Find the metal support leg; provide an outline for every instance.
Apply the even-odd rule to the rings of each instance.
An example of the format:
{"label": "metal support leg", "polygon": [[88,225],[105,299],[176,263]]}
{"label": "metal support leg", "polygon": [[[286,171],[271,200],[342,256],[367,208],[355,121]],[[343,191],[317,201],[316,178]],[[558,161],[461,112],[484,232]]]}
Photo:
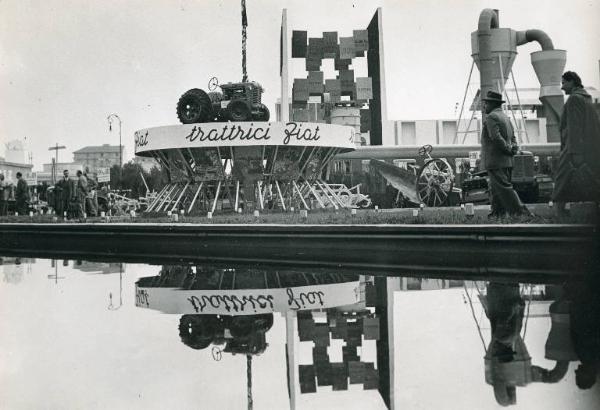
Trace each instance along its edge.
{"label": "metal support leg", "polygon": [[298,187],[295,181],[292,181],[293,188],[296,190],[300,198],[300,199],[304,206],[306,210],[310,209],[305,201],[303,196]]}
{"label": "metal support leg", "polygon": [[154,208],[155,208],[161,198],[166,192],[169,187],[168,185],[165,185],[158,195],[156,197],[150,206],[148,207],[147,212],[153,211],[151,210]]}
{"label": "metal support leg", "polygon": [[335,201],[330,197],[328,192],[326,188],[322,186],[318,179],[315,182],[319,187],[329,201],[333,206],[336,211],[339,208]]}
{"label": "metal support leg", "polygon": [[240,182],[238,179],[236,182],[235,205],[235,212],[237,212],[239,208],[239,192]]}
{"label": "metal support leg", "polygon": [[264,210],[264,195],[262,194],[261,183],[263,181],[257,181],[256,184],[256,186],[258,197],[260,208],[262,210]]}
{"label": "metal support leg", "polygon": [[325,206],[320,197],[309,183],[307,180],[305,183],[309,190],[313,195],[316,199],[322,208],[325,208]]}
{"label": "metal support leg", "polygon": [[221,185],[221,181],[218,181],[218,184],[216,190],[215,196],[211,210],[212,213],[214,213],[216,208],[217,201],[219,197],[220,189]]}
{"label": "metal support leg", "polygon": [[190,182],[188,181],[182,190],[177,199],[175,203],[171,209],[171,211],[174,211],[179,203],[185,192],[190,184]]}
{"label": "metal support leg", "polygon": [[345,208],[345,206],[339,198],[337,194],[329,185],[322,181],[320,181],[320,182],[329,193],[336,201],[341,208]]}
{"label": "metal support leg", "polygon": [[156,210],[158,213],[163,206],[170,197],[171,194],[175,188],[176,188],[177,184],[173,184],[173,185],[169,191],[168,191],[163,200],[159,206]]}
{"label": "metal support leg", "polygon": [[285,212],[286,208],[283,196],[279,185],[278,181],[275,181],[275,184],[278,192],[278,196],[281,202],[283,210],[284,210]]}
{"label": "metal support leg", "polygon": [[197,190],[189,207],[187,212],[188,214],[190,213],[201,190],[203,185],[203,182],[201,182]]}

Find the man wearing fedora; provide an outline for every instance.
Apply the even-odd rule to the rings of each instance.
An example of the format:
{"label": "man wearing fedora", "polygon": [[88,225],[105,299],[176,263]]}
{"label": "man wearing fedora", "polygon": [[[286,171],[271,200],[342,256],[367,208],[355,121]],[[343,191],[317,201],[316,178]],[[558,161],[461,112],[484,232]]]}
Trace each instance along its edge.
{"label": "man wearing fedora", "polygon": [[501,107],[504,102],[501,94],[493,91],[488,91],[486,95],[482,100],[483,110],[487,115],[484,120],[481,141],[481,159],[482,169],[487,171],[490,183],[491,211],[489,218],[501,217],[507,214],[512,215],[531,214],[521,202],[511,183],[513,163],[513,157],[519,150],[512,125],[509,119],[503,112]]}

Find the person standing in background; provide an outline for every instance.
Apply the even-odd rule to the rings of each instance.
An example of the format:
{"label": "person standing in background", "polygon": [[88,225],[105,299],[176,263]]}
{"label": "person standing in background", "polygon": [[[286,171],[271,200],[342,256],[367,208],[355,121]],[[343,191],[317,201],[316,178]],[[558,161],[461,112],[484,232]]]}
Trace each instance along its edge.
{"label": "person standing in background", "polygon": [[488,218],[501,217],[507,214],[514,216],[524,214],[530,215],[530,213],[520,200],[512,185],[512,180],[513,157],[519,150],[512,125],[509,119],[503,112],[501,107],[504,102],[501,94],[493,91],[488,91],[487,95],[482,99],[483,109],[487,115],[484,122],[481,140],[481,164],[483,169],[487,171],[490,183],[491,212]]}
{"label": "person standing in background", "polygon": [[17,184],[15,196],[16,204],[16,210],[19,215],[26,215],[28,208],[28,203],[30,199],[29,192],[29,188],[27,183],[23,177],[21,172],[17,172],[16,175],[18,181]]}
{"label": "person standing in background", "polygon": [[568,97],[564,106],[560,121],[561,143],[561,148],[553,195],[556,211],[559,216],[568,214],[565,208],[566,202],[578,202],[589,201],[600,202],[600,117],[593,104],[591,96],[583,88],[582,81],[578,74],[568,70],[562,77],[562,89]]}
{"label": "person standing in background", "polygon": [[7,183],[3,174],[0,174],[0,216],[4,216],[7,215],[7,211],[8,201],[10,193],[10,184]]}

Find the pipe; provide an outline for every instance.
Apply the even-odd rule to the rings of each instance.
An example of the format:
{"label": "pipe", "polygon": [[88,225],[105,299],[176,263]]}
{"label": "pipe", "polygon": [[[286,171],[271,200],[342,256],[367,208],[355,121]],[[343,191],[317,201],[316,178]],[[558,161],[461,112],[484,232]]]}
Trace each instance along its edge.
{"label": "pipe", "polygon": [[478,31],[489,31],[491,29],[499,27],[499,22],[498,18],[497,11],[490,9],[484,9],[481,13],[479,18],[478,27]]}
{"label": "pipe", "polygon": [[538,42],[542,48],[542,50],[554,50],[553,42],[550,38],[544,31],[537,29],[529,29],[531,30],[517,31],[517,46],[518,46],[534,41]]}
{"label": "pipe", "polygon": [[[498,15],[496,11],[492,9],[484,9],[481,13],[479,19],[477,36],[479,59],[479,66],[481,82],[480,87],[482,97],[486,96],[488,91],[496,91],[494,85],[489,79],[493,78],[493,65],[491,49],[491,43],[492,29],[495,29],[499,27]],[[485,113],[482,113],[485,119]]]}

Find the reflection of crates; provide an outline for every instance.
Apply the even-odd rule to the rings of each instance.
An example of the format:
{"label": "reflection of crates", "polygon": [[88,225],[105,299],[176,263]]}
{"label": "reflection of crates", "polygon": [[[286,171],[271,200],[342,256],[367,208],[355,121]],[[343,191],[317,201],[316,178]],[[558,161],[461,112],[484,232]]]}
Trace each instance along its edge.
{"label": "reflection of crates", "polygon": [[534,156],[530,153],[524,153],[513,156],[513,161],[512,182],[534,182]]}

